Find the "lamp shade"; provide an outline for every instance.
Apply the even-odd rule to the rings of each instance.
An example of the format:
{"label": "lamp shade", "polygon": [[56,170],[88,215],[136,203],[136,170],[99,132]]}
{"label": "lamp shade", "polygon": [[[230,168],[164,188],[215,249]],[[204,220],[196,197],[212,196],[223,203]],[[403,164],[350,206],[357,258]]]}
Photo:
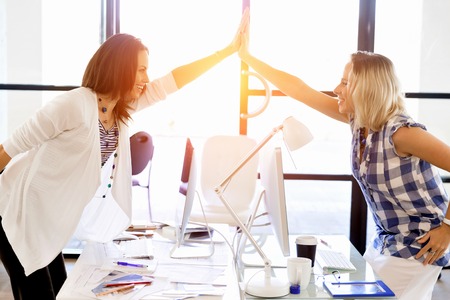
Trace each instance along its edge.
{"label": "lamp shade", "polygon": [[293,117],[291,116],[284,120],[283,125],[283,137],[286,144],[289,150],[292,151],[296,150],[302,147],[312,141],[313,137],[311,133],[307,127],[302,123]]}

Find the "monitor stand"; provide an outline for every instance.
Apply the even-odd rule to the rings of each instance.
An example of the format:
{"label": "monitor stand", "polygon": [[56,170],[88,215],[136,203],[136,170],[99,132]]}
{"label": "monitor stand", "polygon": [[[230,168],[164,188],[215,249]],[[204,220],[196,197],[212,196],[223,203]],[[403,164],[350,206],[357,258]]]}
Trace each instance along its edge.
{"label": "monitor stand", "polygon": [[[175,228],[176,236],[176,242],[170,252],[170,258],[204,258],[211,257],[214,253],[214,249],[213,232],[208,224],[201,202],[199,200],[201,209],[203,214],[204,222],[205,226],[201,226],[196,228],[187,228],[183,238],[180,239],[179,236],[181,233],[181,228],[179,227]],[[198,242],[192,237],[196,234],[207,234],[205,238],[205,236],[200,237]],[[190,235],[188,240],[187,235]]]}
{"label": "monitor stand", "polygon": [[180,245],[176,243],[170,252],[170,258],[204,258],[211,257],[214,253],[214,244],[211,237],[211,242],[206,244],[204,243],[188,242],[184,242]]}

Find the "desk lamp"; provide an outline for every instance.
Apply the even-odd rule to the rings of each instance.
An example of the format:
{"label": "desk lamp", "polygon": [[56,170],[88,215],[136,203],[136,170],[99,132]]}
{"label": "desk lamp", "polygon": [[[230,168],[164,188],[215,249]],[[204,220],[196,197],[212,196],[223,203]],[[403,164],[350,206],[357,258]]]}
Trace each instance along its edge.
{"label": "desk lamp", "polygon": [[271,262],[251,234],[249,230],[243,223],[225,198],[224,193],[226,187],[233,177],[246,163],[250,161],[253,156],[256,155],[267,142],[280,131],[282,131],[284,140],[290,152],[296,150],[310,142],[313,138],[307,127],[293,117],[287,117],[282,124],[276,127],[257,145],[248,153],[230,173],[215,189],[216,193],[221,200],[240,228],[253,245],[263,260],[264,264],[264,272],[259,273],[254,276],[246,283],[245,293],[258,297],[269,297],[267,298],[281,297],[289,294],[289,283],[282,281],[275,277],[271,277]]}

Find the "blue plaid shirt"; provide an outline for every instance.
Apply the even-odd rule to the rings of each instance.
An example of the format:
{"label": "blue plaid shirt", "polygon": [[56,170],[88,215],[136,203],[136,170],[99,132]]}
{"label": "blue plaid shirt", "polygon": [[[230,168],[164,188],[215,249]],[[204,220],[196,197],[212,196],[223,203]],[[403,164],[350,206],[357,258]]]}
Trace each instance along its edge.
{"label": "blue plaid shirt", "polygon": [[[431,229],[440,226],[448,206],[448,197],[437,168],[429,163],[416,157],[401,157],[396,154],[392,138],[396,130],[404,126],[426,128],[421,124],[414,122],[409,116],[399,115],[391,120],[378,132],[369,131],[361,165],[360,161],[360,139],[359,128],[355,128],[354,124],[351,120],[351,128],[353,133],[351,162],[353,174],[361,188],[376,225],[376,233],[372,242],[374,247],[382,253],[388,253],[393,256],[409,259],[415,259],[415,256],[423,246],[416,241]],[[443,266],[448,264],[450,257],[448,252],[433,264]]]}

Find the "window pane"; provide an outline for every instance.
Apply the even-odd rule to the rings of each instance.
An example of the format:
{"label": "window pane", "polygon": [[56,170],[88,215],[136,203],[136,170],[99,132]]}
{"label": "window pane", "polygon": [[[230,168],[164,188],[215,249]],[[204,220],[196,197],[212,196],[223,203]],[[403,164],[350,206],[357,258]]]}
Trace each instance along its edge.
{"label": "window pane", "polygon": [[[4,26],[5,41],[0,47],[6,47],[0,51],[6,67],[1,69],[0,82],[7,83],[67,85],[80,85],[84,71],[89,59],[100,44],[100,1],[84,0],[71,0],[19,1],[7,0],[7,12],[5,21],[0,22],[0,27]],[[25,4],[28,9],[22,9]]]}
{"label": "window pane", "polygon": [[[405,92],[419,92],[450,93],[450,48],[450,37],[448,33],[450,26],[450,20],[447,15],[450,10],[450,2],[445,0],[428,1],[418,0],[378,0],[377,4],[376,37],[375,41],[376,51],[389,57],[396,66],[399,78]],[[441,139],[450,145],[450,134],[447,129],[447,113],[450,108],[450,99],[406,99],[409,113],[419,122],[424,124],[429,132]]]}
{"label": "window pane", "polygon": [[313,0],[306,1],[290,0],[259,0],[251,2],[250,50],[257,56],[262,58],[275,66],[291,73],[299,75],[310,85],[320,90],[331,91],[339,81],[345,64],[348,60],[350,54],[356,50],[358,33],[359,1]]}
{"label": "window pane", "polygon": [[394,63],[405,91],[414,92],[450,92],[450,59],[450,37],[448,33],[450,22],[448,15],[450,8],[450,2],[445,0],[428,1],[418,0],[378,0],[376,10],[375,51],[388,56]]}
{"label": "window pane", "polygon": [[[21,1],[8,0],[0,2],[0,30],[3,34],[0,46],[0,82],[8,84],[61,85],[80,85],[84,71],[88,61],[100,44],[100,36],[101,2],[89,0],[47,0],[43,1],[27,0]],[[22,92],[12,91],[0,91],[0,139],[2,140],[11,134],[14,129],[31,115],[55,94],[51,93],[27,91]]]}
{"label": "window pane", "polygon": [[[448,113],[450,110],[450,99],[408,99],[408,101],[416,101],[417,103],[419,113],[416,118],[417,121],[425,125],[429,132],[449,145],[450,145],[450,133],[448,129]],[[446,176],[450,176],[450,172],[441,169],[441,175]]]}
{"label": "window pane", "polygon": [[101,43],[101,0],[44,0],[42,3],[42,50],[43,82],[56,85],[81,85],[82,78],[86,67],[90,59]]}
{"label": "window pane", "polygon": [[[350,226],[350,212],[351,182],[327,181],[312,181],[302,180],[298,181],[290,180],[286,180],[285,183],[286,192],[290,200],[287,205],[290,234],[308,233],[311,234],[340,234],[349,236]],[[324,208],[327,208],[325,212]]]}
{"label": "window pane", "polygon": [[[189,1],[181,0],[128,0],[121,2],[121,32],[132,34],[142,39],[149,49],[149,75],[151,80],[166,74],[174,68],[211,54],[227,46],[232,40],[237,29],[241,16],[241,1],[232,1],[222,0],[218,1],[202,0]],[[168,97],[167,101],[158,104],[134,116],[134,130],[147,130],[153,134],[201,136],[222,133],[234,134],[238,132],[239,120],[239,80],[240,60],[236,54],[223,61],[198,79]]]}
{"label": "window pane", "polygon": [[[359,7],[358,1],[336,1],[332,0],[308,1],[286,0],[279,1],[259,0],[251,2],[250,50],[258,57],[275,67],[297,76],[316,89],[324,91],[332,91],[339,82],[345,65],[351,52],[356,51]],[[350,174],[348,154],[350,138],[348,125],[339,123],[288,97],[272,97],[267,110],[257,117],[249,120],[249,135],[261,137],[270,132],[272,128],[279,125],[287,117],[292,115],[309,127],[314,137],[313,142],[303,148],[292,153],[295,164],[290,161],[289,154],[285,152],[285,171],[297,173],[337,173]],[[255,111],[262,103],[262,97],[250,97],[249,111]],[[263,85],[256,80],[250,80],[251,89],[262,89]]]}

